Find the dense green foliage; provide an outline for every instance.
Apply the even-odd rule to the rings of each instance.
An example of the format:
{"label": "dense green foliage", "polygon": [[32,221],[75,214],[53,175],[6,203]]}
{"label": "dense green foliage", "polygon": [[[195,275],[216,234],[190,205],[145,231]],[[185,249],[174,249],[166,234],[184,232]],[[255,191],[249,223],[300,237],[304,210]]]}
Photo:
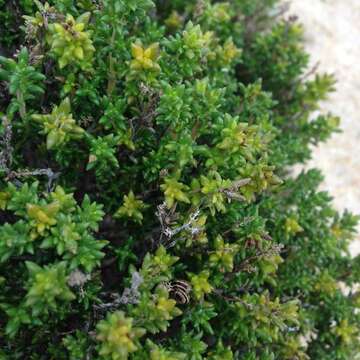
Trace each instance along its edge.
{"label": "dense green foliage", "polygon": [[294,18],[282,19],[282,9],[276,0],[236,0],[229,2],[202,0],[93,0],[0,1],[1,50],[0,73],[0,359],[188,360],[267,360],[278,359],[351,360],[359,356],[360,293],[356,288],[360,274],[360,257],[352,259],[347,249],[354,235],[357,218],[349,213],[339,214],[332,208],[330,195],[317,189],[323,177],[316,169],[291,178],[291,166],[311,157],[310,146],[326,139],[338,128],[338,118],[330,114],[313,115],[319,103],[333,89],[334,79],[307,69],[308,57],[302,46],[302,29]]}

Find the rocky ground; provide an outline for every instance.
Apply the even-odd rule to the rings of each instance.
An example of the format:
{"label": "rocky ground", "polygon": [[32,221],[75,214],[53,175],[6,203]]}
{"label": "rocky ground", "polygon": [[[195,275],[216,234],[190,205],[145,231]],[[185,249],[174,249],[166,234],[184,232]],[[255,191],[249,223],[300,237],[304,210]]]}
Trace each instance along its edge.
{"label": "rocky ground", "polygon": [[[346,208],[357,214],[360,214],[360,66],[360,0],[291,0],[290,5],[290,10],[288,14],[296,14],[304,25],[307,49],[311,55],[311,64],[320,63],[319,70],[334,73],[338,81],[337,86],[337,92],[331,95],[328,101],[322,104],[323,110],[332,112],[342,117],[342,133],[336,134],[326,143],[322,144],[314,149],[313,158],[305,167],[319,167],[325,175],[326,179],[322,188],[328,190],[334,198],[334,203],[337,209],[342,210]],[[360,226],[359,234],[353,244],[351,250],[354,255],[360,253]]]}

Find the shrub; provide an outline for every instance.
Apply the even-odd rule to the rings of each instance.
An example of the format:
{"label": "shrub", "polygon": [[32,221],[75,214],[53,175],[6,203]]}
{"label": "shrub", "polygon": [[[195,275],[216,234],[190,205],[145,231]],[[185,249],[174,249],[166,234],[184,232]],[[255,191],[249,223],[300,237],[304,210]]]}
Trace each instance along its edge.
{"label": "shrub", "polygon": [[0,110],[1,122],[0,177],[0,359],[153,359],[263,360],[280,359],[354,359],[359,353],[359,293],[356,289],[360,273],[360,258],[351,258],[348,250],[358,218],[347,212],[340,214],[332,208],[330,195],[317,189],[323,177],[316,169],[291,177],[291,166],[310,158],[310,146],[328,138],[338,127],[338,118],[331,114],[311,115],[335,84],[331,75],[307,72],[308,57],[303,48],[301,26],[292,18],[281,20],[282,7],[274,0],[235,0],[231,2],[140,0],[52,0],[0,2],[3,55],[0,59]]}

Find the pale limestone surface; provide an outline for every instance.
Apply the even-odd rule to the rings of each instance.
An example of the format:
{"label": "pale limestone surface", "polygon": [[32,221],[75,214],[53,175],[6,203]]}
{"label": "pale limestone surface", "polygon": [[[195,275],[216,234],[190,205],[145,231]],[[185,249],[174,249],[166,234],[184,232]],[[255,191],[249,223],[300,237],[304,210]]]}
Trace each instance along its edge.
{"label": "pale limestone surface", "polygon": [[[306,47],[311,56],[311,65],[320,62],[319,70],[334,73],[338,81],[337,86],[337,92],[332,94],[328,100],[322,104],[322,109],[341,116],[342,120],[342,133],[336,134],[326,143],[321,145],[314,149],[312,160],[307,164],[307,168],[317,167],[322,171],[326,178],[322,188],[328,190],[333,197],[335,207],[340,210],[348,209],[354,213],[360,214],[360,0],[292,0],[290,4],[290,10],[288,14],[296,14],[304,25],[306,41]],[[354,255],[360,253],[360,236],[359,234],[350,249]]]}

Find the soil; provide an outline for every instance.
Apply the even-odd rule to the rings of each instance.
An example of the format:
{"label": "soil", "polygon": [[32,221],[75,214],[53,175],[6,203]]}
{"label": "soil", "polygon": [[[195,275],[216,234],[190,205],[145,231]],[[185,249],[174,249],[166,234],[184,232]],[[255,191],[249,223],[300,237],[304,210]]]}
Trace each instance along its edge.
{"label": "soil", "polygon": [[[306,47],[311,56],[311,62],[310,67],[319,62],[319,71],[333,73],[338,81],[335,93],[331,94],[328,100],[322,103],[321,107],[323,111],[330,112],[340,116],[342,120],[341,126],[342,132],[334,135],[330,140],[314,148],[313,159],[306,164],[306,168],[319,168],[325,176],[325,181],[321,189],[327,190],[334,198],[334,206],[341,211],[347,209],[356,214],[360,214],[360,66],[360,0],[291,0],[290,9],[286,16],[296,14],[304,27]],[[360,254],[360,226],[359,233],[350,248],[353,255]]]}

